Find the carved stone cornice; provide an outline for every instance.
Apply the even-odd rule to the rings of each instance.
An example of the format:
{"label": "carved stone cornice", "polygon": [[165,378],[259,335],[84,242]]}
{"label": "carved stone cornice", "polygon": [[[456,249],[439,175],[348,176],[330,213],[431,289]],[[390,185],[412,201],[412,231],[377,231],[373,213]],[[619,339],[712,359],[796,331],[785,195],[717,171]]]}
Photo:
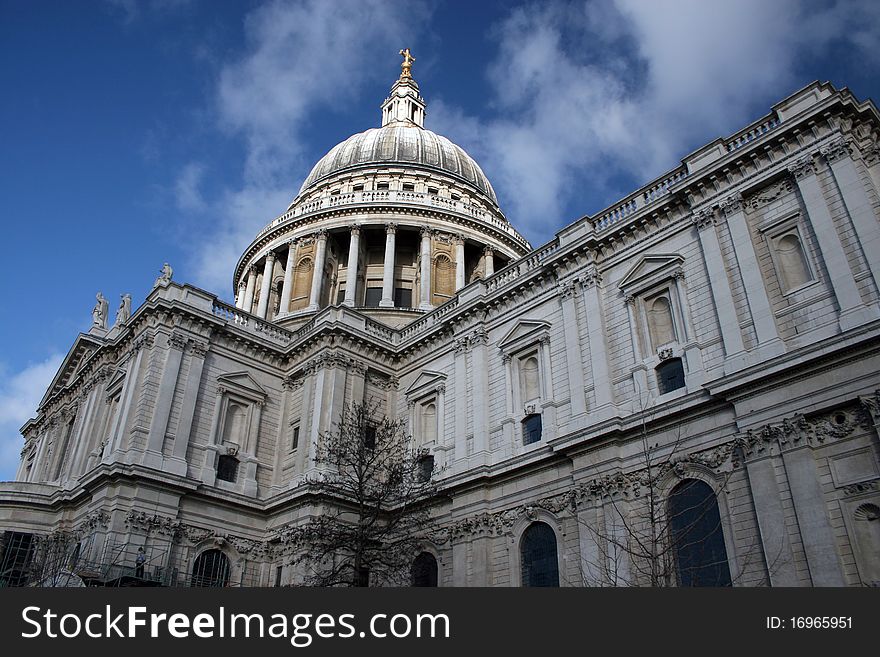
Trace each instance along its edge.
{"label": "carved stone cornice", "polygon": [[880,389],[874,391],[874,395],[862,396],[859,397],[859,402],[872,419],[875,424],[880,423]]}
{"label": "carved stone cornice", "polygon": [[825,158],[830,165],[844,158],[851,157],[850,145],[851,141],[844,137],[839,137],[821,148],[820,152]]}
{"label": "carved stone cornice", "polygon": [[814,159],[812,155],[807,155],[788,166],[788,170],[794,177],[796,181],[800,181],[808,177],[816,174],[816,171]]}
{"label": "carved stone cornice", "polygon": [[863,160],[868,167],[873,166],[880,162],[880,146],[875,142],[862,149],[862,156]]}

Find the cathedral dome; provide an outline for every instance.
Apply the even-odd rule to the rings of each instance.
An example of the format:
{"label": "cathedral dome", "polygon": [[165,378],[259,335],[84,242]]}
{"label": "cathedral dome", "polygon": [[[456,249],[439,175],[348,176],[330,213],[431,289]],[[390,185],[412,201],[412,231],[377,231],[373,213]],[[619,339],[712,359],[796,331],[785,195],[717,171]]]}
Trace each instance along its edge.
{"label": "cathedral dome", "polygon": [[411,122],[392,122],[380,128],[373,128],[351,136],[330,150],[313,168],[300,189],[300,195],[315,184],[332,175],[360,167],[378,164],[384,165],[397,163],[412,167],[413,165],[449,174],[475,187],[497,205],[497,199],[490,183],[480,167],[463,149],[446,138]]}

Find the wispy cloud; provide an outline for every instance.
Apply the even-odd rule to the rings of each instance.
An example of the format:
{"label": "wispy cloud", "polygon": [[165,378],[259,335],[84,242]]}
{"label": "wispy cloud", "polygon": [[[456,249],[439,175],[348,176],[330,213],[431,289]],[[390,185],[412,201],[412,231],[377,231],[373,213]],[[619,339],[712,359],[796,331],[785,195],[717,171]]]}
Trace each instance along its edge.
{"label": "wispy cloud", "polygon": [[563,214],[576,198],[583,212],[597,210],[595,198],[606,196],[612,180],[638,184],[672,167],[685,153],[683,144],[693,145],[734,130],[768,109],[766,104],[793,90],[799,63],[806,55],[816,57],[831,46],[843,46],[867,56],[877,50],[880,12],[875,4],[845,0],[828,4],[802,3],[795,0],[719,2],[692,0],[659,3],[640,0],[603,0],[596,2],[543,4],[520,7],[501,21],[494,33],[498,53],[489,67],[491,113],[486,117],[466,116],[448,103],[433,103],[433,125],[464,146],[484,164],[512,221],[537,243],[550,237],[560,223],[574,218]]}
{"label": "wispy cloud", "polygon": [[176,205],[180,210],[194,212],[203,210],[206,206],[206,202],[201,192],[200,188],[205,172],[204,166],[193,161],[185,166],[178,177],[175,184],[175,197]]}
{"label": "wispy cloud", "polygon": [[[321,109],[332,110],[356,99],[364,84],[383,72],[363,63],[375,60],[378,53],[395,52],[405,40],[409,44],[429,13],[424,3],[408,2],[404,13],[397,4],[372,0],[361,2],[329,2],[310,0],[299,2],[272,2],[253,11],[246,20],[246,54],[224,66],[219,73],[215,107],[219,130],[244,140],[246,157],[240,185],[217,192],[203,218],[210,222],[208,237],[200,240],[193,254],[196,282],[211,290],[230,291],[230,276],[237,258],[256,233],[292,200],[297,180],[303,180],[311,164],[305,157],[310,121]],[[182,170],[177,188],[187,190],[193,175],[192,165]]]}
{"label": "wispy cloud", "polygon": [[53,354],[41,362],[29,365],[17,372],[10,373],[6,367],[0,367],[0,372],[4,373],[0,380],[0,480],[9,480],[13,478],[19,462],[22,440],[19,429],[28,419],[32,417],[39,402],[63,360],[63,355]]}

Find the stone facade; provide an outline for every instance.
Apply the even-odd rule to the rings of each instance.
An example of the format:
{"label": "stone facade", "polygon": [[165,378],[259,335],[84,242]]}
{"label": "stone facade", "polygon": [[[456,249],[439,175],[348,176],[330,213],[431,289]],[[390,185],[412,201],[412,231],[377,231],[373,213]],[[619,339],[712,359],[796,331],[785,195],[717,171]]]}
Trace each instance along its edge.
{"label": "stone facade", "polygon": [[462,150],[448,166],[405,154],[404,135],[423,129],[425,107],[414,81],[400,78],[382,112],[387,136],[367,159],[344,159],[345,141],[320,162],[286,213],[269,224],[246,251],[234,272],[235,308],[196,288],[165,280],[123,324],[79,335],[24,434],[25,444],[16,481],[0,484],[0,527],[12,533],[73,532],[91,564],[134,565],[133,550],[143,545],[155,567],[176,572],[175,584],[194,583],[199,555],[217,549],[228,559],[230,584],[265,585],[296,583],[294,527],[316,512],[304,479],[316,471],[315,443],[351,401],[378,402],[388,415],[404,418],[416,444],[432,450],[444,494],[425,550],[435,556],[440,586],[515,586],[528,581],[527,533],[538,524],[551,528],[559,585],[649,584],[642,557],[630,548],[635,524],[644,523],[646,505],[657,500],[663,518],[681,482],[705,482],[717,505],[726,568],[732,585],[851,586],[880,583],[880,443],[880,190],[879,117],[875,107],[827,84],[812,84],[774,106],[773,112],[729,138],[716,140],[607,210],[575,221],[544,246],[532,250],[501,214],[488,181]]}

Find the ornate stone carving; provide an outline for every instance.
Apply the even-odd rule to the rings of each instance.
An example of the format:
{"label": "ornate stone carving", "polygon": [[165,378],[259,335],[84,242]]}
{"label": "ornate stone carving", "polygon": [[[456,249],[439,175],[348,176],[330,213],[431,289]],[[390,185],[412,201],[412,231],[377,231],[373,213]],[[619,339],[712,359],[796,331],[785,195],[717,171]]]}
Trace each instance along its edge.
{"label": "ornate stone carving", "polygon": [[715,211],[711,208],[703,208],[694,213],[691,221],[698,230],[702,230],[715,225]]}
{"label": "ornate stone carving", "polygon": [[814,160],[812,155],[809,155],[802,158],[796,162],[788,166],[788,171],[794,176],[795,180],[799,181],[816,173]]}
{"label": "ornate stone carving", "polygon": [[673,357],[674,353],[672,348],[666,347],[667,348],[662,348],[658,350],[657,355],[660,361],[664,361],[669,359]]}
{"label": "ornate stone carving", "polygon": [[821,154],[825,157],[829,164],[836,162],[842,158],[851,157],[850,147],[850,141],[844,137],[840,137],[827,144],[820,149]]}
{"label": "ornate stone carving", "polygon": [[739,193],[735,193],[722,200],[719,207],[723,215],[727,217],[742,211],[744,207],[744,203],[742,195]]}
{"label": "ornate stone carving", "polygon": [[92,323],[94,327],[101,329],[107,329],[108,307],[108,302],[100,291],[96,294],[96,304],[93,309],[92,313],[93,321]]}
{"label": "ornate stone carving", "polygon": [[385,225],[386,234],[395,234],[397,230],[397,223],[393,222],[386,222]]}
{"label": "ornate stone carving", "polygon": [[582,276],[580,276],[578,280],[585,289],[589,289],[598,286],[602,284],[602,276],[597,267],[594,265],[588,268]]}
{"label": "ornate stone carving", "polygon": [[169,346],[180,350],[184,350],[186,346],[188,341],[186,337],[177,333],[173,333],[168,337],[168,342]]}
{"label": "ornate stone carving", "polygon": [[871,167],[880,162],[880,146],[876,143],[871,143],[868,147],[862,150],[862,154],[863,160],[867,166]]}
{"label": "ornate stone carving", "polygon": [[846,486],[843,489],[844,495],[848,496],[855,496],[867,493],[871,493],[880,490],[880,478],[868,481],[860,482]]}
{"label": "ornate stone carving", "polygon": [[576,292],[576,280],[568,280],[566,281],[561,281],[558,285],[558,289],[560,297],[565,300],[569,299],[573,299]]}
{"label": "ornate stone carving", "polygon": [[746,201],[746,208],[749,210],[755,210],[763,206],[792,191],[793,187],[791,178],[787,176],[750,196]]}
{"label": "ornate stone carving", "polygon": [[171,282],[173,275],[173,270],[171,266],[166,261],[161,268],[159,277],[155,280],[154,287],[163,286],[167,286]]}

